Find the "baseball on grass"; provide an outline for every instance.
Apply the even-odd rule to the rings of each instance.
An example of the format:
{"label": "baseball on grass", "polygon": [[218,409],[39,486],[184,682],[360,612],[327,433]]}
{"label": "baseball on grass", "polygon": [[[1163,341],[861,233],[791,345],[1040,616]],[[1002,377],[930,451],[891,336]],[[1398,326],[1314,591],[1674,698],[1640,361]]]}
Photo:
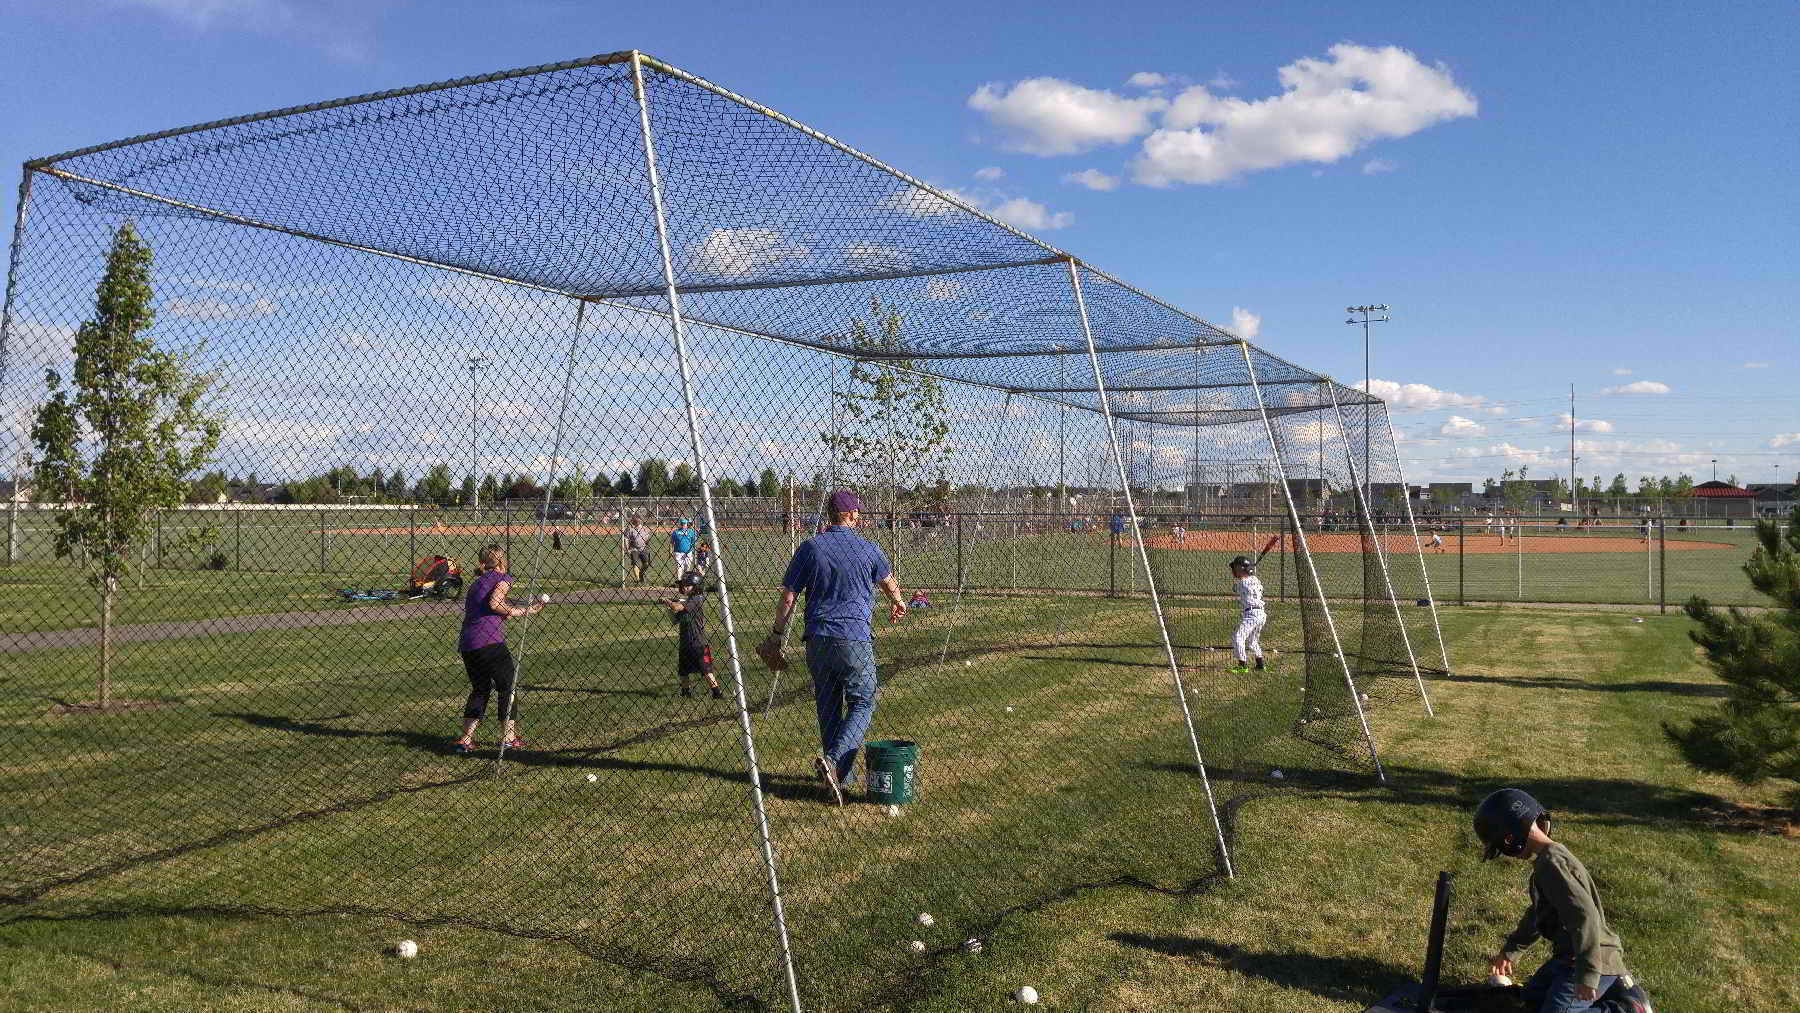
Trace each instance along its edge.
{"label": "baseball on grass", "polygon": [[395,945],[394,951],[397,956],[404,959],[411,959],[416,957],[418,952],[418,944],[413,940],[408,939],[401,941]]}
{"label": "baseball on grass", "polygon": [[916,921],[923,926],[929,926],[933,925],[935,920],[929,913],[922,912],[917,916]]}
{"label": "baseball on grass", "polygon": [[983,941],[977,937],[972,937],[963,941],[961,948],[962,952],[969,954],[978,953],[982,951],[983,947]]}
{"label": "baseball on grass", "polygon": [[1005,712],[1010,713],[1014,713],[1014,708],[1010,706],[1005,707]]}
{"label": "baseball on grass", "polygon": [[972,667],[972,661],[965,660],[965,667]]}
{"label": "baseball on grass", "polygon": [[1486,984],[1490,986],[1511,986],[1513,983],[1512,979],[1506,975],[1500,974],[1491,974],[1486,980]]}
{"label": "baseball on grass", "polygon": [[1270,777],[1273,779],[1284,779],[1284,775],[1282,771],[1277,769],[1271,771]]}
{"label": "baseball on grass", "polygon": [[1031,986],[1026,985],[1018,988],[1014,993],[1013,998],[1021,1004],[1034,1005],[1038,1003],[1039,997],[1037,990]]}
{"label": "baseball on grass", "polygon": [[914,939],[909,944],[909,948],[916,953],[924,953],[927,947],[923,941]]}
{"label": "baseball on grass", "polygon": [[598,778],[596,774],[590,773],[586,775],[586,780],[589,782],[597,782]]}
{"label": "baseball on grass", "polygon": [[540,593],[537,597],[537,602],[540,604],[545,604],[549,602],[550,598],[548,594],[544,593]]}

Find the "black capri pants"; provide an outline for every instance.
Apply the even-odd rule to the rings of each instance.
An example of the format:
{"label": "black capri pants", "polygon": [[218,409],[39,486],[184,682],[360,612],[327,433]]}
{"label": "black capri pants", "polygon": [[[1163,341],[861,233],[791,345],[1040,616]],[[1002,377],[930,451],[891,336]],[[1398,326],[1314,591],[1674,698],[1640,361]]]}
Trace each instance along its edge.
{"label": "black capri pants", "polygon": [[508,703],[514,692],[516,667],[507,645],[503,642],[467,651],[460,651],[471,687],[463,714],[465,720],[478,720],[484,717],[491,692],[498,691],[497,716],[501,722],[516,716],[516,706],[509,711]]}

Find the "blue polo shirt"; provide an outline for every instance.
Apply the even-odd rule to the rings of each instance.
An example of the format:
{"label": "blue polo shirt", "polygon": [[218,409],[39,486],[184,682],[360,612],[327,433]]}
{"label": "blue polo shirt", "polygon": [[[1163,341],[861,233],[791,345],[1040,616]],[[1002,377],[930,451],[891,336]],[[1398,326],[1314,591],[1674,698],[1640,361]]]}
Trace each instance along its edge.
{"label": "blue polo shirt", "polygon": [[847,527],[834,525],[799,544],[782,580],[785,589],[806,595],[804,618],[805,637],[821,636],[872,642],[872,585],[891,576],[891,565],[879,548]]}
{"label": "blue polo shirt", "polygon": [[672,550],[677,553],[693,552],[697,538],[697,532],[691,528],[681,527],[673,530],[670,535]]}

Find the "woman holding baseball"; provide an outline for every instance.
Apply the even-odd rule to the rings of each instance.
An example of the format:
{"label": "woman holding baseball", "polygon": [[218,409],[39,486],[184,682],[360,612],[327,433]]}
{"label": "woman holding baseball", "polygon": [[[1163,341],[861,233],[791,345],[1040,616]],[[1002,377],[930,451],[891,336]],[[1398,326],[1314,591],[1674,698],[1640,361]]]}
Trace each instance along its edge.
{"label": "woman holding baseball", "polygon": [[508,604],[505,597],[511,583],[505,551],[497,544],[482,548],[478,558],[480,571],[467,592],[458,646],[471,687],[464,709],[462,735],[452,746],[452,753],[468,753],[473,747],[473,734],[485,714],[490,693],[498,692],[497,717],[503,723],[502,744],[508,750],[525,746],[516,736],[513,701],[516,667],[505,641],[504,619],[541,612],[542,602],[523,607]]}

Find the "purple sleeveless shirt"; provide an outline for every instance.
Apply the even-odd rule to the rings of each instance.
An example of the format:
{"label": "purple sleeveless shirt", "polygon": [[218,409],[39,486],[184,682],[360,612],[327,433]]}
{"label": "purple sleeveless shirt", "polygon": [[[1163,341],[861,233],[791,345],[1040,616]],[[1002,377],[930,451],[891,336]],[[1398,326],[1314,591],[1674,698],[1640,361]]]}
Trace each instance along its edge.
{"label": "purple sleeveless shirt", "polygon": [[470,651],[505,642],[503,615],[488,608],[488,602],[496,585],[511,580],[510,575],[496,570],[482,572],[469,587],[465,599],[464,617],[459,638],[459,651]]}

